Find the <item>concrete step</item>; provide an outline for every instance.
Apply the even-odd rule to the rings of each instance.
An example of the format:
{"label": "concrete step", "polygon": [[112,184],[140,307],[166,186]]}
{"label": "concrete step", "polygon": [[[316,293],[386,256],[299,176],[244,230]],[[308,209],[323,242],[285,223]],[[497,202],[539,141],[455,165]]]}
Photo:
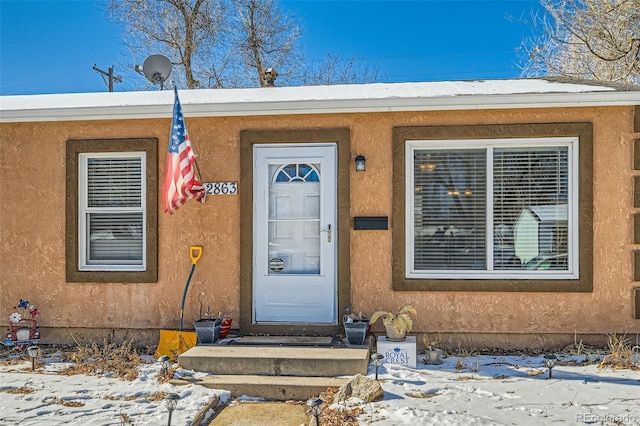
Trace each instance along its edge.
{"label": "concrete step", "polygon": [[364,346],[347,348],[319,347],[304,347],[286,346],[280,347],[232,345],[213,345],[211,346],[196,346],[179,355],[178,361],[180,365],[187,369],[203,372],[210,372],[216,375],[244,375],[322,377],[351,376],[357,374],[366,374],[369,361],[369,348]]}
{"label": "concrete step", "polygon": [[173,379],[169,382],[177,386],[192,383],[214,389],[221,389],[230,391],[233,397],[238,397],[244,395],[264,398],[270,400],[282,401],[291,400],[305,400],[318,395],[329,387],[339,387],[347,382],[349,378],[317,377],[269,376],[249,375],[212,375],[199,379],[188,377],[181,379]]}

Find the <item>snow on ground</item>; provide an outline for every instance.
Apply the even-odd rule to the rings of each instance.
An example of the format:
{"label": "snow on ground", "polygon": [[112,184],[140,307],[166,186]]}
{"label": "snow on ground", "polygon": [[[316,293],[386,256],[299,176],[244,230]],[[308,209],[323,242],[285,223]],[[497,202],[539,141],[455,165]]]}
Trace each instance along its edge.
{"label": "snow on ground", "polygon": [[[640,371],[629,370],[599,369],[597,364],[582,365],[585,355],[560,355],[558,364],[553,370],[550,379],[542,356],[479,356],[447,357],[442,365],[426,365],[419,363],[416,369],[392,365],[383,365],[378,374],[386,395],[383,401],[362,405],[366,413],[358,417],[361,425],[521,425],[572,424],[640,425]],[[172,416],[172,425],[188,425],[199,410],[217,396],[224,402],[229,401],[229,393],[222,390],[212,390],[197,385],[177,386],[156,381],[161,367],[157,362],[140,364],[138,377],[132,381],[106,377],[81,375],[69,376],[58,373],[70,364],[56,361],[55,357],[39,359],[45,365],[33,373],[28,358],[14,356],[14,362],[0,362],[0,425],[165,425],[169,416],[163,399],[156,397],[161,392],[179,394],[181,398]],[[369,377],[375,377],[375,369],[370,365]],[[182,374],[204,374],[178,370]]]}
{"label": "snow on ground", "polygon": [[[150,363],[140,363],[138,377],[131,381],[106,376],[64,375],[59,373],[73,363],[55,362],[55,358],[38,359],[45,364],[36,374],[31,371],[31,362],[27,356],[24,362],[8,365],[0,364],[0,425],[162,425],[167,424],[168,413],[163,395],[175,392],[181,397],[172,415],[172,425],[189,425],[200,409],[214,399],[216,395],[224,402],[231,396],[228,391],[208,389],[197,385],[175,386],[168,383],[160,383],[157,379],[162,366],[149,356]],[[178,370],[181,374],[204,374]]]}
{"label": "snow on ground", "polygon": [[[384,382],[385,400],[374,404],[374,413],[360,417],[361,423],[366,425],[370,420],[385,419],[374,424],[397,425],[534,425],[562,423],[567,424],[611,424],[640,425],[640,371],[601,369],[596,365],[558,365],[554,368],[550,379],[542,356],[533,357],[527,356],[447,357],[441,365],[419,365],[416,370],[390,365],[382,368],[379,376]],[[572,364],[576,361],[585,361],[585,356],[559,356],[559,364]]]}

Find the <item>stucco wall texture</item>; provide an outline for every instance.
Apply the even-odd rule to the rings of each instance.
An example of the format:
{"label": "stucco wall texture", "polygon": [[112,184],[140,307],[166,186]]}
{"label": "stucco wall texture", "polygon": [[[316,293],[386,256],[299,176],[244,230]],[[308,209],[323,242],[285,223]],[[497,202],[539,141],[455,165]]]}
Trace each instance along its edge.
{"label": "stucco wall texture", "polygon": [[[593,122],[594,260],[593,292],[581,293],[433,292],[393,292],[392,287],[392,222],[388,231],[351,231],[351,297],[355,309],[368,315],[377,310],[392,310],[409,303],[418,310],[413,332],[504,335],[515,334],[572,334],[640,333],[640,320],[634,319],[633,288],[640,285],[633,282],[633,140],[633,108],[624,107],[396,113],[345,114],[201,118],[185,118],[205,181],[240,181],[240,130],[350,128],[352,158],[361,153],[367,157],[367,171],[359,174],[351,167],[351,216],[392,216],[392,128],[405,126],[578,122]],[[190,201],[172,216],[159,212],[158,283],[69,283],[65,281],[65,146],[68,139],[156,137],[159,145],[159,180],[163,177],[170,123],[170,119],[79,121],[0,124],[1,183],[0,188],[0,306],[8,310],[21,298],[27,298],[43,312],[38,325],[55,328],[132,329],[176,329],[183,290],[191,267],[189,246],[203,245],[204,254],[196,267],[185,304],[184,319],[186,329],[199,317],[198,293],[204,292],[204,308],[239,316],[240,250],[239,224],[242,220],[239,196],[210,196],[204,205]]]}

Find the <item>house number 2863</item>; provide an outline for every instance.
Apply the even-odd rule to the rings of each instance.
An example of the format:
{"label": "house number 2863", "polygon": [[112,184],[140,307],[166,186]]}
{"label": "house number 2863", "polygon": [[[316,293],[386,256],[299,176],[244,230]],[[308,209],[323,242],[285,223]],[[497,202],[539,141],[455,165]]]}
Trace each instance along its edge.
{"label": "house number 2863", "polygon": [[207,195],[233,195],[237,194],[237,182],[205,182],[204,185]]}

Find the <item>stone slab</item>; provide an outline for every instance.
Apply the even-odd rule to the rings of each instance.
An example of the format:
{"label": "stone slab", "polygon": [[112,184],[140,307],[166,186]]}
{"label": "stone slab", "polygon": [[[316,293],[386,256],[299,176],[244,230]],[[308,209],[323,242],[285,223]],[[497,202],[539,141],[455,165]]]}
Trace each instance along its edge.
{"label": "stone slab", "polygon": [[348,376],[367,373],[369,360],[369,350],[364,348],[288,347],[215,345],[211,346],[196,346],[179,355],[178,363],[186,369],[204,372],[208,372],[218,375],[237,375],[300,376],[321,376],[325,377]]}
{"label": "stone slab", "polygon": [[318,396],[328,388],[333,387],[338,388],[346,383],[350,379],[346,378],[312,377],[270,376],[240,375],[212,375],[197,379],[190,377],[186,377],[182,379],[173,379],[169,382],[175,385],[195,384],[214,389],[220,389],[229,391],[233,397],[247,396],[260,397],[270,400],[282,401],[293,400],[306,400],[314,396]]}
{"label": "stone slab", "polygon": [[307,409],[306,405],[300,404],[291,404],[267,402],[248,402],[226,407],[216,416],[210,424],[210,426],[253,426],[257,425],[264,426],[299,426],[305,424],[309,424],[311,416],[306,413]]}

